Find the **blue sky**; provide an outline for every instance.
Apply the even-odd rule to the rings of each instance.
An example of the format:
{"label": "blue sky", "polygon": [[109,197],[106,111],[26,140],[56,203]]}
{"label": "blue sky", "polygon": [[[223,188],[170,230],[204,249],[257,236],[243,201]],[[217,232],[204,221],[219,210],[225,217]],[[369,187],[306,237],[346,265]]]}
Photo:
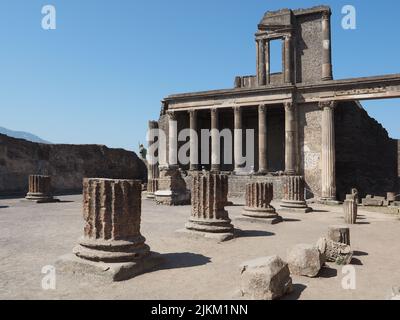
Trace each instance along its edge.
{"label": "blue sky", "polygon": [[[234,76],[255,74],[255,50],[254,35],[257,25],[265,11],[286,7],[294,8],[325,4],[332,6],[333,52],[334,74],[335,79],[393,73],[400,73],[400,43],[398,34],[400,2],[396,0],[364,1],[337,1],[211,0],[194,1],[188,0],[83,0],[0,0],[0,37],[1,41],[0,60],[0,125],[15,130],[26,130],[55,143],[93,143],[136,150],[139,142],[144,142],[148,119],[158,119],[161,98],[173,93],[233,87]],[[363,103],[369,113],[385,126],[392,137],[400,138],[400,99],[373,101]],[[41,7],[47,4],[55,5],[57,12],[57,30],[44,31],[41,27]],[[348,3],[356,7],[357,13],[357,30],[343,30],[341,26],[341,8]]]}

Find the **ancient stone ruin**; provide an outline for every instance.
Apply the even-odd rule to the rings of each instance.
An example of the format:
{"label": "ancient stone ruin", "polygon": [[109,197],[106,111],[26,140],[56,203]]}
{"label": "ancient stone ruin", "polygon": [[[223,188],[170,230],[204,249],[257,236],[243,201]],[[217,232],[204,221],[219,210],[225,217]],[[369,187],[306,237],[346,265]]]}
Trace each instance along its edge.
{"label": "ancient stone ruin", "polygon": [[299,244],[292,248],[289,252],[287,258],[288,265],[290,270],[291,274],[310,277],[316,277],[319,273],[321,269],[325,262],[325,257],[324,253],[321,253],[317,247],[313,245],[305,244]]}
{"label": "ancient stone ruin", "polygon": [[330,226],[328,230],[328,236],[327,234],[328,239],[337,242],[351,246],[350,233],[350,228],[347,226],[336,225],[334,226]]}
{"label": "ancient stone ruin", "polygon": [[208,172],[198,172],[193,174],[193,181],[191,205],[192,207],[191,217],[186,225],[186,230],[181,231],[192,235],[215,239],[219,241],[224,241],[232,239],[234,235],[234,228],[229,217],[228,213],[225,208],[228,179],[227,175]]}
{"label": "ancient stone ruin", "polygon": [[149,246],[145,244],[145,239],[140,233],[141,211],[141,181],[131,180],[89,179],[84,179],[83,186],[83,217],[85,222],[84,233],[78,244],[73,250],[73,255],[63,256],[57,263],[61,271],[89,275],[114,281],[120,281],[131,278],[152,268],[158,263],[158,256],[150,251]]}
{"label": "ancient stone ruin", "polygon": [[305,188],[304,187],[304,178],[301,176],[288,176],[284,178],[283,187],[283,198],[281,203],[281,207],[283,210],[303,213],[307,213],[313,211],[307,204],[304,197]]}
{"label": "ancient stone ruin", "polygon": [[318,240],[317,245],[319,251],[325,255],[327,261],[334,262],[339,265],[345,265],[350,264],[353,256],[353,253],[349,245],[333,241],[326,238],[322,238]]}
{"label": "ancient stone ruin", "polygon": [[51,176],[41,175],[29,175],[29,190],[26,196],[26,200],[34,201],[37,203],[41,203],[56,202],[60,200],[53,198],[52,193],[51,180]]}
{"label": "ancient stone ruin", "polygon": [[356,224],[357,220],[358,205],[357,204],[355,200],[345,200],[343,206],[344,215],[345,223],[350,224]]}
{"label": "ancient stone ruin", "polygon": [[273,199],[273,184],[266,182],[256,182],[254,183],[250,183],[246,185],[246,204],[242,213],[245,218],[245,220],[255,222],[262,222],[270,224],[275,224],[283,221],[282,217],[277,214],[275,208],[270,204]]}

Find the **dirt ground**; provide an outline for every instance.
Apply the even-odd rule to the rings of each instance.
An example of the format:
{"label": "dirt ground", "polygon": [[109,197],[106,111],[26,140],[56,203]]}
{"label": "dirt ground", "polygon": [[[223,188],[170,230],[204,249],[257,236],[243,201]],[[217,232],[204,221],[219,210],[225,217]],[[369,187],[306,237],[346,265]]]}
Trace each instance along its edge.
{"label": "dirt ground", "polygon": [[[142,223],[142,232],[152,250],[163,255],[164,263],[155,270],[125,282],[105,284],[75,278],[71,276],[56,275],[56,290],[42,290],[42,267],[54,264],[58,257],[70,252],[82,234],[83,222],[81,214],[81,195],[60,197],[62,203],[36,204],[15,199],[0,199],[0,299],[208,299],[236,299],[240,276],[239,265],[247,260],[277,254],[285,260],[288,249],[299,243],[315,243],[321,236],[325,236],[329,225],[343,223],[341,207],[331,207],[320,205],[313,205],[315,212],[308,214],[289,213],[282,214],[285,221],[277,225],[261,225],[235,221],[241,214],[242,207],[237,199],[234,206],[227,208],[237,231],[237,236],[234,240],[219,244],[211,241],[181,238],[175,231],[182,228],[190,214],[190,207],[161,207],[148,200],[143,200]],[[322,270],[320,276],[314,279],[293,276],[295,291],[284,299],[387,299],[392,287],[400,285],[400,243],[399,238],[400,222],[398,217],[376,212],[368,212],[361,209],[359,223],[351,227],[352,248],[355,252],[353,263],[356,273],[356,290],[345,290],[342,286],[343,275],[341,267],[331,264]]]}

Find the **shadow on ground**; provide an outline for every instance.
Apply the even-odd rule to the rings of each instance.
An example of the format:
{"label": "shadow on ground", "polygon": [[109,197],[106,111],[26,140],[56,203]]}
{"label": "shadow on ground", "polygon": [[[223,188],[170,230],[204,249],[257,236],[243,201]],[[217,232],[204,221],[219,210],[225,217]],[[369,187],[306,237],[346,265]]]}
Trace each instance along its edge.
{"label": "shadow on ground", "polygon": [[293,284],[293,289],[292,293],[289,294],[282,298],[282,300],[298,300],[300,297],[302,293],[302,292],[308,287],[302,284]]}
{"label": "shadow on ground", "polygon": [[319,277],[324,278],[332,278],[337,277],[338,271],[335,269],[327,267],[323,267],[320,271],[318,275]]}
{"label": "shadow on ground", "polygon": [[8,206],[0,206],[0,209],[4,209],[10,207]]}
{"label": "shadow on ground", "polygon": [[263,237],[272,236],[276,234],[271,232],[259,230],[247,230],[235,229],[235,237],[239,238],[252,237]]}
{"label": "shadow on ground", "polygon": [[211,258],[204,256],[204,255],[187,252],[180,253],[174,253],[162,254],[163,263],[157,270],[163,270],[174,269],[194,267],[211,263]]}

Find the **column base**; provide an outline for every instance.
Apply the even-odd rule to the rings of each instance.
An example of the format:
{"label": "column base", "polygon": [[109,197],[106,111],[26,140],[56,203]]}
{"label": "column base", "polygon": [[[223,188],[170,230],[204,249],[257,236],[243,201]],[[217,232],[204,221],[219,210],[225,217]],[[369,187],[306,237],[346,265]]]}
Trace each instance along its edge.
{"label": "column base", "polygon": [[102,282],[116,282],[130,279],[153,269],[162,262],[162,257],[159,253],[150,252],[146,257],[132,262],[113,263],[95,262],[80,258],[73,254],[68,254],[60,257],[55,264],[57,271],[57,275],[69,275],[93,278]]}
{"label": "column base", "polygon": [[269,173],[269,171],[264,169],[265,170],[260,170],[255,173],[254,175],[257,176],[261,176],[268,175]]}
{"label": "column base", "polygon": [[241,217],[236,218],[237,221],[240,221],[254,223],[269,224],[271,225],[279,223],[283,221],[282,217],[277,214],[275,208],[272,207],[268,209],[261,209],[245,207]]}
{"label": "column base", "polygon": [[204,239],[214,241],[219,243],[222,242],[228,241],[234,239],[234,231],[230,232],[222,233],[213,233],[201,231],[187,229],[185,228],[186,229],[181,229],[176,231],[176,234],[185,238],[198,240],[199,239]]}
{"label": "column base", "polygon": [[320,198],[317,202],[317,203],[326,205],[335,206],[342,205],[343,203],[333,198]]}
{"label": "column base", "polygon": [[59,202],[60,200],[55,198],[52,196],[39,193],[28,193],[25,198],[27,200],[38,203],[50,203]]}
{"label": "column base", "polygon": [[289,212],[308,213],[313,211],[313,209],[309,207],[308,207],[306,202],[304,201],[296,201],[282,200],[281,204],[280,205],[280,211],[283,212]]}
{"label": "column base", "polygon": [[174,206],[186,205],[190,205],[191,201],[191,196],[190,191],[187,190],[181,193],[175,192],[171,190],[159,190],[154,193],[156,203],[159,205]]}

